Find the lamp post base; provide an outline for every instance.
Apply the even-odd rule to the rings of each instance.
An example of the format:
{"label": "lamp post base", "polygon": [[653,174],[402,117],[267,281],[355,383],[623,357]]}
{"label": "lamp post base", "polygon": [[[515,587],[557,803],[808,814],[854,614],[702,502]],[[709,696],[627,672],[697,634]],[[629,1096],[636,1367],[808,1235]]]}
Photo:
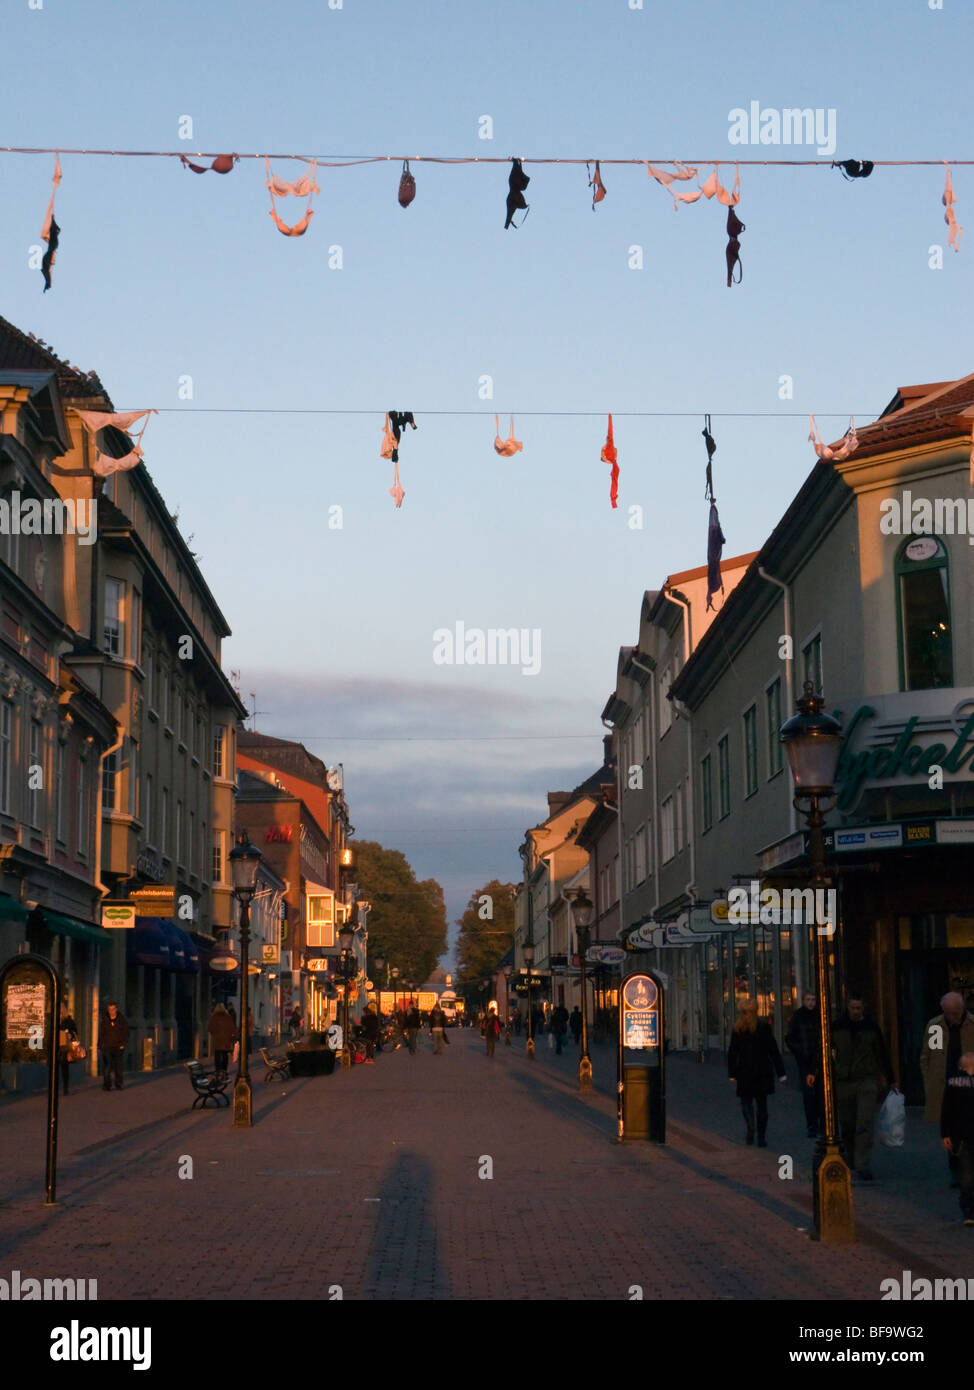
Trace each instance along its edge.
{"label": "lamp post base", "polygon": [[533,1037],[527,1039],[526,1050],[526,1054],[529,1059],[533,1059],[535,1054],[535,1045]]}
{"label": "lamp post base", "polygon": [[586,1054],[580,1059],[579,1066],[579,1079],[578,1084],[580,1090],[592,1090],[592,1064],[590,1059]]}
{"label": "lamp post base", "polygon": [[821,1139],[816,1146],[813,1162],[813,1209],[815,1238],[823,1244],[842,1245],[856,1243],[850,1171],[836,1143],[828,1144]]}
{"label": "lamp post base", "polygon": [[233,1107],[233,1127],[252,1127],[252,1088],[249,1078],[239,1078],[235,1084]]}
{"label": "lamp post base", "polygon": [[340,1056],[340,1065],[341,1069],[349,1069],[352,1065],[350,1050],[346,1047],[342,1049]]}

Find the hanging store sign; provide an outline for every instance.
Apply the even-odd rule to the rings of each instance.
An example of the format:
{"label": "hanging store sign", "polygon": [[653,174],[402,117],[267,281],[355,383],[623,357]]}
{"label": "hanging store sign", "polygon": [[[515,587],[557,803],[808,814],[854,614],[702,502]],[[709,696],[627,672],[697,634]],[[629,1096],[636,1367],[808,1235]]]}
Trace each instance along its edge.
{"label": "hanging store sign", "polygon": [[279,946],[275,943],[263,943],[261,947],[261,959],[263,964],[279,964],[281,954]]}
{"label": "hanging store sign", "polygon": [[[883,786],[915,784],[918,778],[928,779],[934,769],[939,769],[943,786],[957,780],[969,780],[974,770],[974,688],[965,687],[946,692],[940,689],[904,692],[873,697],[858,707],[846,724],[836,774],[838,810],[848,812],[855,806],[868,783]],[[958,698],[949,713],[943,710],[943,700],[951,694]]]}
{"label": "hanging store sign", "polygon": [[136,905],[132,903],[104,903],[102,910],[102,927],[107,928],[128,928],[135,929]]}
{"label": "hanging store sign", "polygon": [[224,954],[220,954],[210,957],[209,966],[211,970],[221,973],[231,973],[239,968],[239,962],[235,957]]}
{"label": "hanging store sign", "polygon": [[629,1049],[650,1049],[660,1047],[662,1032],[660,1020],[661,1004],[661,991],[654,977],[645,973],[629,975],[623,983],[621,991],[622,1012],[621,1021],[622,1047]]}

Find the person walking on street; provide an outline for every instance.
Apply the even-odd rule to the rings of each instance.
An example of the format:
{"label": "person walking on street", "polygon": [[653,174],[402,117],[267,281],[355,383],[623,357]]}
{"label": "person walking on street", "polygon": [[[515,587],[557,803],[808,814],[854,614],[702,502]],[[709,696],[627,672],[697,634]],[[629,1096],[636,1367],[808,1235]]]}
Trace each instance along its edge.
{"label": "person walking on street", "polygon": [[892,1074],[885,1041],[876,1023],[865,1018],[862,996],[849,995],[844,1016],[833,1026],[832,1034],[837,1106],[846,1160],[861,1180],[870,1181],[874,1178],[868,1163],[873,1143],[876,1111],[890,1085]]}
{"label": "person walking on street", "polygon": [[789,1022],[785,1038],[786,1046],[796,1059],[804,1109],[808,1137],[813,1138],[818,1135],[820,1124],[820,1114],[821,1068],[820,1021],[816,994],[807,991],[802,998],[802,1006],[794,1012]]}
{"label": "person walking on street", "polygon": [[569,1018],[569,1025],[576,1046],[579,1046],[582,1030],[582,1016],[577,1004],[573,1009]]}
{"label": "person walking on street", "polygon": [[785,1082],[786,1073],[773,1031],[766,1020],[758,1018],[756,1003],[746,1001],[739,1008],[728,1053],[728,1072],[730,1080],[736,1083],[736,1091],[746,1123],[746,1143],[751,1146],[755,1139],[755,1106],[756,1110],[757,1147],[765,1147],[768,1118],[767,1097],[774,1092],[775,1077]]}
{"label": "person walking on street", "polygon": [[[974,1016],[967,1010],[963,996],[953,991],[944,995],[940,1001],[941,1013],[927,1022],[919,1061],[925,1089],[925,1118],[931,1122],[940,1122],[946,1081],[957,1074],[962,1053],[974,1052]],[[947,1149],[947,1154],[952,1186],[957,1187],[959,1180],[959,1165],[957,1156],[952,1149]]]}
{"label": "person walking on street", "polygon": [[99,1031],[99,1047],[104,1053],[105,1071],[103,1087],[107,1092],[112,1089],[111,1081],[114,1076],[117,1091],[123,1089],[124,1052],[129,1038],[129,1026],[124,1016],[119,1013],[117,1003],[113,1000],[108,1003],[106,1015],[102,1018]]}
{"label": "person walking on street", "polygon": [[522,1025],[522,1016],[519,1008],[516,1004],[511,1015],[511,1019],[515,1036],[520,1037]]}
{"label": "person walking on street", "polygon": [[568,1029],[569,1014],[563,1004],[559,1004],[552,1012],[551,1021],[551,1027],[556,1043],[556,1055],[562,1054],[564,1040]]}
{"label": "person walking on street", "polygon": [[368,1005],[362,1019],[362,1028],[365,1038],[366,1052],[365,1063],[374,1065],[374,1058],[379,1030],[379,1019],[374,1006]]}
{"label": "person walking on street", "polygon": [[442,1054],[444,1041],[446,1037],[446,1017],[444,1012],[437,1003],[429,1014],[430,1029],[434,1045],[434,1054]]}
{"label": "person walking on street", "polygon": [[420,1011],[413,1001],[404,1014],[404,1028],[407,1045],[409,1052],[415,1055],[417,1048],[417,1039],[421,1024]]}
{"label": "person walking on street", "polygon": [[211,1014],[208,1025],[214,1060],[214,1069],[216,1073],[225,1075],[228,1071],[229,1059],[235,1037],[235,1029],[234,1024],[223,1002],[217,1002]]}
{"label": "person walking on street", "polygon": [[69,1011],[67,1002],[62,999],[60,1007],[58,1051],[59,1067],[62,1093],[66,1096],[69,1092],[69,1053],[70,1045],[78,1040],[78,1031],[75,1021]]}
{"label": "person walking on street", "polygon": [[499,1018],[495,1011],[491,1010],[486,1014],[482,1030],[486,1044],[486,1056],[494,1057],[497,1038],[501,1030]]}
{"label": "person walking on street", "polygon": [[974,1052],[964,1052],[958,1060],[956,1073],[946,1079],[942,1105],[941,1132],[947,1154],[956,1160],[961,1211],[964,1225],[974,1227]]}
{"label": "person walking on street", "polygon": [[288,1022],[288,1028],[290,1036],[292,1040],[300,1034],[301,1026],[301,1017],[299,1007],[295,1005]]}

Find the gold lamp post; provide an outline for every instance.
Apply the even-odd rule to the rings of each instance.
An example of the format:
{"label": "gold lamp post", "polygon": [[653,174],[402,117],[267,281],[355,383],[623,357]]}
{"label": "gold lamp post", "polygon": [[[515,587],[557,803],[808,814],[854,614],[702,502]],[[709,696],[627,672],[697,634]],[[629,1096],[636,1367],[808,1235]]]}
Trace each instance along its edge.
{"label": "gold lamp post", "polygon": [[[787,753],[795,784],[794,804],[807,820],[810,840],[809,849],[814,890],[826,887],[828,880],[825,863],[824,820],[832,794],[842,735],[839,721],[823,713],[824,698],[815,694],[812,681],[806,681],[794,716],[782,726],[780,737]],[[817,1142],[813,1162],[813,1211],[816,1236],[821,1242],[835,1245],[854,1243],[855,1235],[850,1172],[837,1143],[836,1104],[831,1041],[831,1009],[824,937],[833,937],[835,922],[826,925],[815,921],[815,954],[820,1023],[820,1037],[825,1135]]]}
{"label": "gold lamp post", "polygon": [[533,1061],[535,1054],[535,1046],[533,1034],[533,1008],[532,969],[535,951],[533,940],[527,940],[522,947],[522,953],[527,969],[527,1004],[528,1030],[526,1046],[526,1056]]}
{"label": "gold lamp post", "polygon": [[262,852],[242,836],[229,855],[232,889],[240,908],[241,955],[240,1043],[237,1078],[234,1089],[233,1127],[252,1127],[252,1091],[248,1063],[249,1041],[248,1015],[249,919],[250,903],[254,894]]}
{"label": "gold lamp post", "polygon": [[592,1086],[592,1065],[588,1050],[586,958],[590,943],[590,929],[595,907],[582,887],[574,891],[571,900],[571,910],[576,934],[580,964],[581,1006],[582,1030],[582,1052],[579,1064],[579,1090],[590,1090]]}

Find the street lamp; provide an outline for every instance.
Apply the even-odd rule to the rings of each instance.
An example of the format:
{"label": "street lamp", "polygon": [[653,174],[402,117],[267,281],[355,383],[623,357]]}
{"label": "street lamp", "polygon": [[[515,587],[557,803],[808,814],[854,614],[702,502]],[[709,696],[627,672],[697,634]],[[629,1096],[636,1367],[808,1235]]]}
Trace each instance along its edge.
{"label": "street lamp", "polygon": [[386,957],[380,952],[373,957],[373,966],[375,974],[376,986],[375,985],[376,1010],[381,1022],[381,985],[382,975],[386,966]]}
{"label": "street lamp", "polygon": [[343,1043],[340,1060],[342,1069],[351,1068],[351,1053],[349,1045],[349,999],[351,982],[357,972],[355,958],[352,950],[356,930],[347,922],[338,933],[341,952],[339,968],[344,984],[343,994],[344,1000],[344,1018],[342,1038]]}
{"label": "street lamp", "polygon": [[252,1091],[248,1065],[249,1042],[248,1013],[249,917],[250,903],[254,895],[261,851],[242,835],[228,857],[230,866],[232,890],[239,904],[241,944],[241,956],[240,1041],[237,1078],[234,1090],[233,1127],[252,1127]]}
{"label": "street lamp", "polygon": [[[780,737],[787,753],[795,785],[794,805],[805,817],[809,830],[813,889],[825,888],[828,881],[825,865],[824,815],[821,803],[832,798],[842,735],[841,727],[836,719],[823,713],[824,697],[815,695],[812,681],[805,681],[801,698],[796,703],[798,712],[782,726]],[[855,1241],[850,1172],[836,1139],[836,1104],[832,1058],[829,985],[823,936],[832,937],[836,923],[826,926],[815,923],[815,954],[819,1013],[825,1135],[817,1141],[813,1165],[813,1214],[817,1238],[824,1243],[845,1244]]]}
{"label": "street lamp", "polygon": [[527,1001],[528,1031],[526,1047],[526,1053],[528,1058],[533,1060],[535,1053],[535,1046],[533,1034],[533,1004],[532,981],[532,968],[535,951],[533,940],[527,940],[522,947],[522,952],[527,968]]}
{"label": "street lamp", "polygon": [[398,982],[400,974],[400,969],[394,966],[391,970],[391,974],[393,982],[394,1002],[393,1011],[395,1015],[398,1011]]}
{"label": "street lamp", "polygon": [[587,997],[585,966],[587,953],[590,943],[590,928],[594,911],[594,907],[583,888],[576,890],[571,901],[571,910],[577,939],[580,963],[582,1034],[582,1052],[579,1064],[579,1089],[588,1090],[592,1088],[592,1066],[588,1051],[587,1008]]}

